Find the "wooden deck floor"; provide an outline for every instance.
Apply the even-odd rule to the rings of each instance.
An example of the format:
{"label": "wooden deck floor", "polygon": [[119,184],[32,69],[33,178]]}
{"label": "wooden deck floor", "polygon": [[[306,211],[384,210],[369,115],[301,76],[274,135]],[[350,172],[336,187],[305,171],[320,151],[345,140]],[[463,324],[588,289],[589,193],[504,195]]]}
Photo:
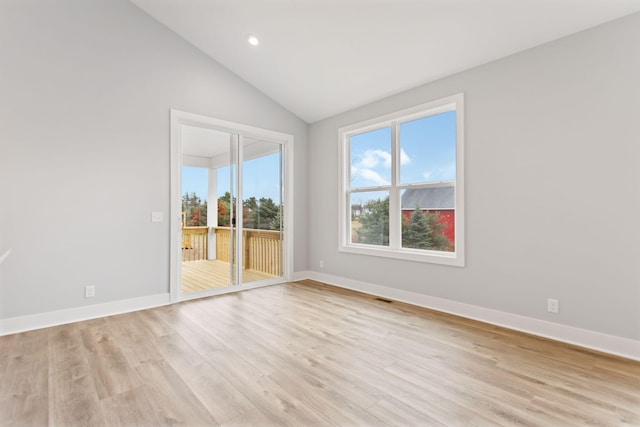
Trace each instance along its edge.
{"label": "wooden deck floor", "polygon": [[[217,260],[199,260],[197,261],[186,261],[182,263],[182,291],[186,293],[211,289],[226,287],[230,285],[230,267],[229,263]],[[245,269],[243,272],[243,282],[245,283],[276,277],[271,275],[254,270]]]}

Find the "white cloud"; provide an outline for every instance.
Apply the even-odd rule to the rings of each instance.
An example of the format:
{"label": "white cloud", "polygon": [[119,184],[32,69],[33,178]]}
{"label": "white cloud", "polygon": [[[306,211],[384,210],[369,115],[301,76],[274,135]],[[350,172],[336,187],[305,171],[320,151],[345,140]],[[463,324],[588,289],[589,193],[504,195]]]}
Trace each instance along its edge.
{"label": "white cloud", "polygon": [[353,166],[351,171],[352,175],[352,179],[355,178],[360,178],[366,181],[365,185],[389,185],[389,181],[385,179],[378,173],[368,168],[360,168],[356,166]]}
{"label": "white cloud", "polygon": [[407,165],[411,163],[411,159],[408,155],[404,150],[405,149],[401,149],[400,159],[401,165]]}
{"label": "white cloud", "polygon": [[[363,154],[358,164],[360,167],[367,168],[374,168],[381,164],[386,168],[391,168],[392,158],[391,153],[378,149],[373,150],[366,150]],[[411,159],[407,153],[401,148],[400,159],[401,165],[406,165],[411,164]]]}
{"label": "white cloud", "polygon": [[381,163],[387,168],[391,168],[391,153],[381,150],[377,149],[375,150],[366,150],[363,154],[361,159],[359,163],[358,163],[360,167],[367,168],[374,168]]}

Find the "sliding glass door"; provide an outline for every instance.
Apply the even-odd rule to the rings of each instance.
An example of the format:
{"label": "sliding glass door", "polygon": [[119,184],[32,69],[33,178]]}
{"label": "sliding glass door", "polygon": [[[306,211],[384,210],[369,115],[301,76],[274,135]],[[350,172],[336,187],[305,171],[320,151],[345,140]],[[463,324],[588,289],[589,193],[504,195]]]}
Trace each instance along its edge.
{"label": "sliding glass door", "polygon": [[283,273],[283,154],[282,145],[277,143],[247,137],[242,139],[242,162],[241,187],[243,216],[242,227],[242,275],[244,283],[252,282],[275,277],[281,277]]}
{"label": "sliding glass door", "polygon": [[249,136],[198,126],[183,125],[181,131],[182,148],[181,183],[182,211],[181,240],[180,294],[184,297],[215,293],[220,290],[253,282],[257,283],[283,277],[284,273],[284,215],[284,191],[283,144]]}

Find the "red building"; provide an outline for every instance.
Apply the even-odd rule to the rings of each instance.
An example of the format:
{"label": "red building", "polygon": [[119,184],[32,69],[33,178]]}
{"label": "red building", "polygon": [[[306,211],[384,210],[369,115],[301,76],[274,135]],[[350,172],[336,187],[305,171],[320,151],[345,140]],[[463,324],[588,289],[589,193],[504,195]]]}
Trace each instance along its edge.
{"label": "red building", "polygon": [[440,218],[439,223],[445,226],[443,234],[451,243],[453,248],[455,241],[455,188],[453,184],[448,185],[415,189],[408,189],[403,192],[401,199],[401,207],[403,216],[409,220],[414,210],[418,207],[421,211],[433,214],[438,214]]}

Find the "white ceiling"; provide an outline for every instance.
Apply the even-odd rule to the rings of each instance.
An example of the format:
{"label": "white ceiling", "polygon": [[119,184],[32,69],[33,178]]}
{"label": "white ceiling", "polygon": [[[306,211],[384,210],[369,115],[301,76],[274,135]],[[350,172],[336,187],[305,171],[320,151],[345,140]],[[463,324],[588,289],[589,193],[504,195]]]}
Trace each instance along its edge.
{"label": "white ceiling", "polygon": [[[192,160],[188,162],[190,166],[211,167],[218,167],[230,165],[231,159],[231,149],[232,135],[226,132],[197,126],[181,125],[182,139],[182,152],[183,156],[202,158],[200,161],[196,161],[197,165]],[[271,142],[259,140],[252,137],[242,136],[243,158],[245,161],[273,154],[279,152],[281,148],[279,144]]]}
{"label": "white ceiling", "polygon": [[[130,0],[214,59],[307,122],[311,123],[402,91],[582,30],[640,10],[640,0]],[[260,45],[252,48],[246,40],[249,33],[259,36]]]}
{"label": "white ceiling", "polygon": [[182,133],[182,151],[183,155],[211,158],[224,154],[228,156],[230,150],[231,136],[229,133],[206,128],[184,125],[181,127]]}

